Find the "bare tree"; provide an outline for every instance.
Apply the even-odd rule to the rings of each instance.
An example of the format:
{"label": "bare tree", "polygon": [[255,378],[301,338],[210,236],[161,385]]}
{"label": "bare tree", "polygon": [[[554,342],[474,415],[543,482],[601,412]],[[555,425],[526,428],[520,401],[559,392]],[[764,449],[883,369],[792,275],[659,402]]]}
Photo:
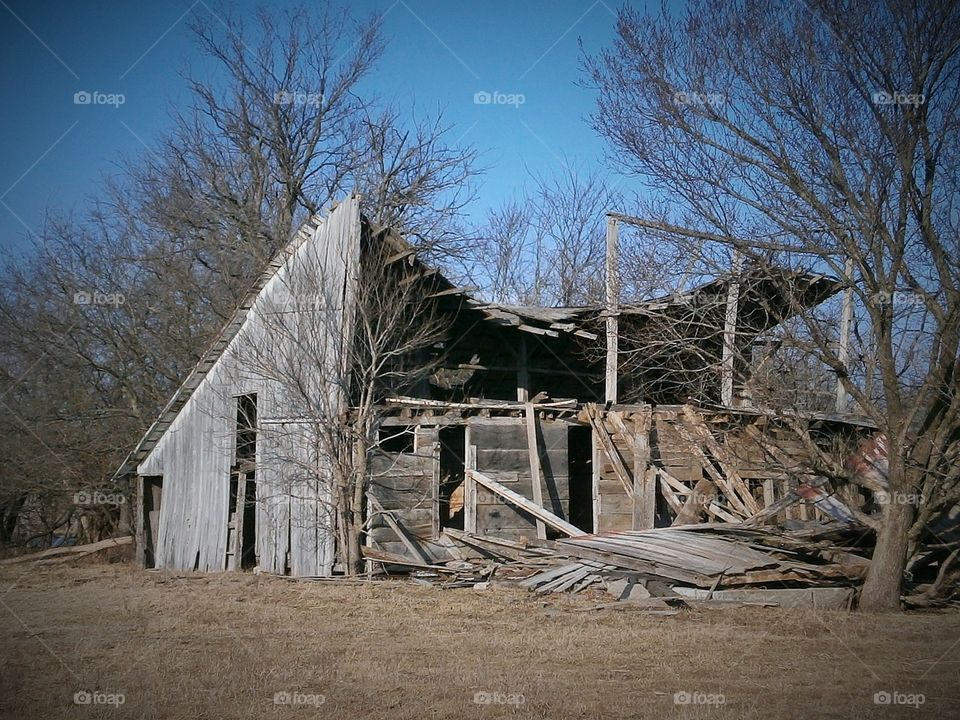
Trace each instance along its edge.
{"label": "bare tree", "polygon": [[[789,303],[784,316],[797,315],[804,330],[790,339],[833,371],[859,407],[888,439],[889,485],[866,488],[886,498],[880,516],[871,520],[878,539],[859,605],[868,611],[898,608],[904,565],[926,527],[960,498],[957,461],[960,438],[960,395],[957,391],[958,338],[960,334],[960,249],[956,223],[960,22],[957,3],[851,3],[705,0],[690,4],[685,17],[645,17],[630,9],[619,12],[616,47],[587,61],[587,72],[601,92],[594,127],[608,139],[621,166],[644,177],[658,200],[670,199],[670,208],[650,203],[646,232],[660,240],[678,242],[710,272],[731,271],[715,259],[731,252],[763,269],[781,265],[830,273],[851,289],[866,316],[862,328],[876,357],[876,389],[868,394],[840,350],[836,327],[805,307],[787,285],[780,288]],[[895,301],[907,292],[909,305]]]}
{"label": "bare tree", "polygon": [[[11,509],[23,500],[20,486],[52,488],[68,497],[89,482],[112,492],[107,481],[138,433],[145,429],[236,308],[260,269],[287,241],[303,219],[347,191],[360,191],[367,215],[400,227],[437,259],[459,262],[464,250],[456,228],[462,206],[471,196],[472,150],[455,145],[439,113],[415,118],[362,93],[359,83],[373,71],[384,47],[379,17],[354,18],[346,6],[330,2],[288,10],[260,9],[251,24],[232,12],[217,12],[225,23],[195,24],[195,37],[210,74],[190,76],[191,102],[173,113],[172,129],[161,137],[156,150],[130,159],[83,213],[47,218],[32,259],[11,258],[4,265],[5,285],[0,310],[10,342],[2,360],[4,400],[17,411],[7,418],[15,453],[24,463],[2,477]],[[62,382],[64,391],[55,392],[50,377]],[[30,460],[50,457],[50,467]]]}
{"label": "bare tree", "polygon": [[610,187],[610,179],[597,171],[584,171],[566,164],[563,171],[554,176],[533,177],[533,187],[518,200],[511,200],[489,214],[484,228],[479,231],[483,251],[477,259],[481,266],[475,271],[475,280],[492,299],[505,303],[562,306],[586,305],[597,302],[603,297],[603,274],[605,243],[605,212],[622,204],[621,196]]}

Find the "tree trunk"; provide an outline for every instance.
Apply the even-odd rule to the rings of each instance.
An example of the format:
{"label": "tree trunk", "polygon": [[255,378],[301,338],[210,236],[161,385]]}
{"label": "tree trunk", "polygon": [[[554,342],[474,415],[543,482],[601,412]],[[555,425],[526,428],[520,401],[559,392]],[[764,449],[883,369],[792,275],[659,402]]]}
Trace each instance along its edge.
{"label": "tree trunk", "polygon": [[860,596],[859,609],[866,612],[881,612],[898,611],[900,607],[900,589],[906,563],[910,529],[914,511],[912,505],[905,501],[902,495],[891,493],[891,501],[884,507],[881,527],[877,534],[877,542]]}
{"label": "tree trunk", "polygon": [[[348,541],[346,574],[351,575],[357,575],[362,573],[364,569],[364,559],[361,552],[361,540],[362,530],[365,519],[367,464],[367,446],[365,442],[356,441],[354,451],[354,466],[351,471],[352,477],[351,496],[349,505],[350,509]],[[367,437],[366,432],[362,437]]]}

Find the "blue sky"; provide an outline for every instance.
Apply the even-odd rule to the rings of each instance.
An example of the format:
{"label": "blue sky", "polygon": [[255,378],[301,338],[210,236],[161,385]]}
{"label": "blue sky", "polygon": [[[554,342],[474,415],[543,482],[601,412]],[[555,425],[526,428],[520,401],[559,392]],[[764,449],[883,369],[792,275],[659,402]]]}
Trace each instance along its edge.
{"label": "blue sky", "polygon": [[[79,209],[105,176],[116,172],[118,157],[146,152],[168,124],[170,106],[186,102],[187,94],[180,72],[201,62],[186,25],[191,15],[221,13],[212,0],[170,0],[166,2],[0,0],[0,83],[4,109],[0,121],[0,246],[17,251],[29,248],[29,232],[40,227],[46,208]],[[384,34],[390,46],[366,87],[380,95],[427,111],[442,107],[457,136],[476,147],[486,168],[474,213],[477,217],[519,189],[530,172],[550,174],[564,161],[587,167],[602,161],[604,143],[591,131],[586,118],[593,109],[593,92],[578,85],[581,41],[589,53],[612,44],[617,4],[590,0],[458,2],[434,0],[364,0],[350,4],[358,16],[375,9],[385,11]],[[75,92],[123,93],[123,105],[76,105]],[[523,94],[523,105],[474,103],[475,92]],[[238,2],[231,5],[243,15],[252,13],[256,2]]]}

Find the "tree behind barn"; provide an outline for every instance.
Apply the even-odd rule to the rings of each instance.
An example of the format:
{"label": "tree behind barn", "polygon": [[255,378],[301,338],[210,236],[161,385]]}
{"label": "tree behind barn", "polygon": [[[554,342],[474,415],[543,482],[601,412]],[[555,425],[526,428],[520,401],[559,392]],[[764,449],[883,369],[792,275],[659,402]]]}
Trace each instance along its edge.
{"label": "tree behind barn", "polygon": [[[456,226],[461,206],[470,198],[473,152],[454,143],[439,113],[410,117],[394,105],[363,93],[360,82],[375,70],[384,46],[379,16],[357,17],[343,4],[327,2],[289,9],[263,9],[246,25],[233,13],[193,27],[210,75],[191,75],[189,101],[174,111],[170,128],[148,152],[129,160],[86,210],[67,218],[55,212],[41,230],[35,260],[12,258],[5,265],[0,314],[4,321],[3,400],[11,409],[1,422],[12,460],[0,479],[0,509],[15,516],[27,493],[50,496],[47,525],[59,522],[65,498],[89,484],[114,493],[105,482],[129,450],[130,440],[143,432],[213,340],[267,260],[282,247],[305,218],[351,190],[360,192],[367,216],[400,227],[434,259],[456,262],[463,255]],[[122,296],[118,304],[75,303],[75,293]],[[109,532],[117,516],[106,516],[97,533]],[[54,390],[50,377],[67,390]]]}

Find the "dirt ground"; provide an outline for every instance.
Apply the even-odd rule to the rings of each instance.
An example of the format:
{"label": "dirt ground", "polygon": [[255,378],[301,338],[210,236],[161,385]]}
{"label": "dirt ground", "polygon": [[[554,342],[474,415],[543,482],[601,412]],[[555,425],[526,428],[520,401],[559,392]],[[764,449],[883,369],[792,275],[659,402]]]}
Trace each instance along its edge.
{"label": "dirt ground", "polygon": [[541,599],[515,588],[440,590],[402,581],[358,584],[297,582],[249,574],[190,575],[138,570],[124,563],[29,569],[20,564],[0,571],[0,716],[12,718],[417,718],[581,718],[593,720],[629,718],[960,718],[960,613],[946,612],[881,616],[757,608],[689,611],[670,617],[649,616],[633,610],[595,609],[598,599],[563,596]]}

